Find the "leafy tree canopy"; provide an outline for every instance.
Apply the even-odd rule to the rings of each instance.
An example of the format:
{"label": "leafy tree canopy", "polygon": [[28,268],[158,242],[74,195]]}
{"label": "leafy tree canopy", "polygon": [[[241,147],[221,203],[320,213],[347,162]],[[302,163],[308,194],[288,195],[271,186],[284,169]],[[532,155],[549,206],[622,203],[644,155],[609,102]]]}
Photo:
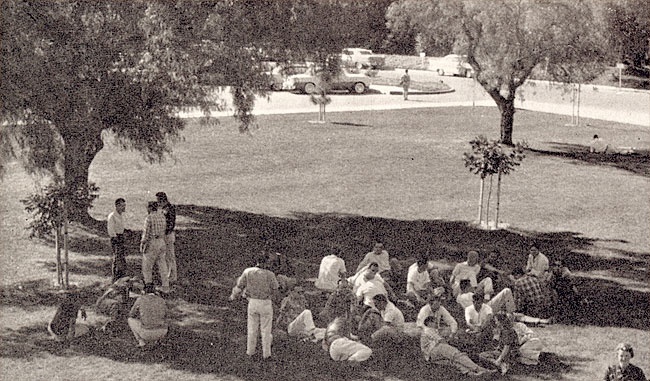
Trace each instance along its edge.
{"label": "leafy tree canopy", "polygon": [[501,112],[501,142],[511,145],[516,91],[531,74],[534,68],[542,63],[547,65],[549,73],[554,79],[564,81],[580,81],[593,74],[604,57],[602,29],[593,14],[594,3],[571,0],[512,0],[492,1],[470,0],[459,1],[453,0],[399,0],[402,7],[402,17],[410,17],[410,23],[418,32],[437,40],[440,46],[449,46],[450,37],[457,53],[466,55],[469,63],[475,70],[477,80],[494,100]]}

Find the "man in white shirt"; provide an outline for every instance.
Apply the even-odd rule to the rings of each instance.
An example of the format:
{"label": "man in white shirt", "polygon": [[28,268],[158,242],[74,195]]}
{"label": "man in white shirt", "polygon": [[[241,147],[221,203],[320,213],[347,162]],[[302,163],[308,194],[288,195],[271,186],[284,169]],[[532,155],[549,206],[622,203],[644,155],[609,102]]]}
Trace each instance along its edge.
{"label": "man in white shirt", "polygon": [[428,303],[420,309],[416,321],[416,327],[425,327],[425,321],[429,316],[433,316],[435,320],[434,328],[437,329],[440,334],[443,338],[449,338],[455,336],[458,330],[458,324],[448,311],[441,304],[441,293],[434,292],[430,297]]}
{"label": "man in white shirt", "polygon": [[339,279],[345,278],[346,270],[345,261],[334,253],[326,256],[321,260],[318,277],[314,285],[319,289],[332,292],[336,290]]}
{"label": "man in white shirt", "polygon": [[124,244],[124,227],[123,214],[126,209],[126,202],[124,198],[119,198],[115,200],[115,209],[108,215],[107,222],[107,230],[110,238],[113,255],[112,262],[112,283],[127,275],[127,266],[125,258],[126,252]]}
{"label": "man in white shirt", "polygon": [[483,296],[481,294],[475,293],[472,298],[473,303],[465,308],[464,313],[466,322],[471,332],[477,333],[482,331],[487,328],[493,316],[493,310],[488,304],[484,302]]}
{"label": "man in white shirt", "polygon": [[388,297],[395,297],[393,290],[378,273],[378,265],[375,263],[371,263],[368,268],[355,280],[355,284],[356,290],[353,288],[356,297],[359,302],[371,307],[374,306],[373,297],[376,295],[384,295]]}
{"label": "man in white shirt", "polygon": [[471,284],[475,289],[483,292],[486,300],[490,300],[491,295],[494,294],[492,278],[487,277],[478,282],[477,277],[481,269],[481,266],[478,260],[478,252],[472,250],[468,252],[467,261],[457,264],[453,270],[450,278],[450,282],[454,296],[457,296],[460,292],[460,281],[464,279],[470,280]]}
{"label": "man in white shirt", "polygon": [[529,253],[526,266],[524,271],[528,274],[536,277],[543,281],[547,281],[549,277],[549,261],[547,257],[534,245],[532,245],[529,250]]}
{"label": "man in white shirt", "polygon": [[379,273],[388,273],[391,269],[390,260],[388,252],[384,248],[383,244],[378,242],[374,246],[372,251],[366,254],[362,261],[359,264],[356,270],[357,274],[363,267],[373,262],[377,263],[379,266]]}
{"label": "man in white shirt", "polygon": [[421,258],[409,267],[407,275],[406,297],[418,307],[424,305],[426,302],[426,293],[431,283],[428,267],[428,262],[426,258]]}

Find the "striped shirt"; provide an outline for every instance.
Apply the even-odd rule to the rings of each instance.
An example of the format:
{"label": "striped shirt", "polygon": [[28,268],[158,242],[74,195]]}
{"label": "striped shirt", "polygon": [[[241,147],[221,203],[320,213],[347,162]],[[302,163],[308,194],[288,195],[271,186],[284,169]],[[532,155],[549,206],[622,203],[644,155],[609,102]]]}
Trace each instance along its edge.
{"label": "striped shirt", "polygon": [[166,221],[164,216],[160,213],[156,212],[151,212],[153,213],[149,213],[145,220],[144,228],[141,241],[143,242],[147,242],[153,239],[161,238],[164,236],[166,228]]}

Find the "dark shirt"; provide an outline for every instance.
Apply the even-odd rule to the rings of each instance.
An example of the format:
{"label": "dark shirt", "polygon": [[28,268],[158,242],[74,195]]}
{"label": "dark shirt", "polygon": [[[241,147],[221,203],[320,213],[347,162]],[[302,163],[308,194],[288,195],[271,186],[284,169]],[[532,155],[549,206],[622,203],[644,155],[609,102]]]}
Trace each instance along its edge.
{"label": "dark shirt", "polygon": [[504,327],[500,329],[500,332],[495,342],[497,350],[502,351],[507,344],[510,348],[510,350],[506,358],[509,362],[511,362],[517,359],[519,355],[519,351],[518,338],[517,334],[513,328],[506,328]]}
{"label": "dark shirt", "polygon": [[173,232],[175,228],[176,215],[175,206],[171,204],[168,204],[162,208],[166,221],[166,227],[165,234],[169,234]]}
{"label": "dark shirt", "polygon": [[337,317],[348,318],[355,303],[356,303],[356,299],[350,290],[337,290],[330,295],[320,315],[330,321]]}
{"label": "dark shirt", "polygon": [[80,308],[80,303],[78,299],[75,295],[67,295],[66,297],[57,309],[55,315],[50,323],[50,327],[53,333],[57,335],[67,335],[69,330],[70,322],[74,318],[76,321],[77,314]]}
{"label": "dark shirt", "polygon": [[638,367],[634,365],[630,364],[622,371],[619,364],[608,367],[605,377],[602,379],[605,381],[647,381],[643,371]]}
{"label": "dark shirt", "polygon": [[362,342],[368,345],[372,344],[372,334],[374,333],[382,327],[383,327],[384,323],[380,313],[377,309],[373,308],[368,308],[362,316],[357,331],[360,338]]}

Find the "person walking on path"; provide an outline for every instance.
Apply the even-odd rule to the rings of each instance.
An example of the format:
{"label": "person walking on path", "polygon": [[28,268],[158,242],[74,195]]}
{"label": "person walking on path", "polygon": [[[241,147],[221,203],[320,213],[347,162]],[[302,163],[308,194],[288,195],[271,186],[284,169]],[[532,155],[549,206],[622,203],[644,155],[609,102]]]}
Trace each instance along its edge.
{"label": "person walking on path", "polygon": [[405,69],[405,71],[403,75],[400,80],[400,86],[402,86],[403,90],[403,92],[404,100],[408,100],[408,93],[410,85],[410,77],[408,73],[408,69]]}
{"label": "person walking on path", "polygon": [[162,214],[157,212],[157,202],[149,202],[147,207],[148,211],[148,216],[146,217],[140,247],[143,256],[142,269],[145,284],[152,284],[153,280],[152,272],[154,264],[157,264],[160,275],[162,286],[161,291],[164,293],[170,293],[168,271],[167,264],[165,258],[165,243],[164,238],[166,222]]}
{"label": "person walking on path", "polygon": [[246,354],[251,357],[256,354],[258,337],[261,332],[262,344],[262,351],[263,359],[269,359],[271,356],[272,332],[273,308],[272,300],[279,287],[277,280],[274,273],[264,268],[267,259],[266,255],[262,254],[256,259],[256,265],[245,269],[240,277],[237,279],[236,284],[231,293],[230,300],[234,301],[238,296],[242,295],[248,299],[247,318],[247,345]]}
{"label": "person walking on path", "polygon": [[125,258],[126,252],[124,244],[124,225],[123,214],[126,209],[126,202],[124,198],[119,198],[115,200],[115,209],[108,215],[107,222],[107,230],[110,238],[113,255],[112,262],[112,283],[125,276],[126,276],[127,267]]}
{"label": "person walking on path", "polygon": [[169,281],[173,283],[177,281],[177,268],[175,250],[175,235],[174,228],[175,230],[176,213],[175,206],[169,203],[167,196],[165,192],[158,192],[156,195],[159,208],[165,217],[166,222],[166,226],[164,238],[165,244],[165,259],[167,264]]}

